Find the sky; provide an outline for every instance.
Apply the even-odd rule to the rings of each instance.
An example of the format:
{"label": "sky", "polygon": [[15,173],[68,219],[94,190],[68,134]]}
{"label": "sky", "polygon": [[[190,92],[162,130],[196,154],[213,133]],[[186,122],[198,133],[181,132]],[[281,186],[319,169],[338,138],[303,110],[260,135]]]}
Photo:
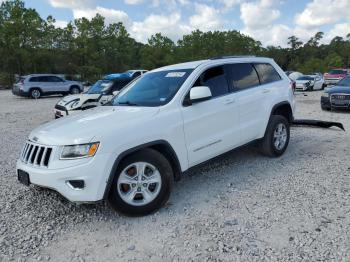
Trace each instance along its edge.
{"label": "sky", "polygon": [[151,35],[159,32],[175,41],[194,30],[198,29],[202,31],[219,30],[237,30],[252,37],[257,40],[261,41],[264,46],[273,45],[287,46],[287,37],[294,35],[305,42],[318,31],[323,31],[325,35],[322,41],[327,43],[336,36],[344,37],[350,33],[350,0],[57,0],[25,0],[26,7],[35,8],[44,19],[51,14],[56,20],[56,26],[63,27],[71,20],[83,17],[92,18],[98,13],[106,17],[106,23],[123,22],[131,36],[144,44]]}

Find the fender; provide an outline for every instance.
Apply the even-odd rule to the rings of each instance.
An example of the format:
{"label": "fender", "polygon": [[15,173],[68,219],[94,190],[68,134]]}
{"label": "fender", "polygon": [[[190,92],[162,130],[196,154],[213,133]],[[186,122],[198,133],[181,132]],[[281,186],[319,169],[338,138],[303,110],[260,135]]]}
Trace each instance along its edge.
{"label": "fender", "polygon": [[275,104],[271,110],[270,116],[269,120],[273,114],[276,110],[278,108],[282,106],[287,106],[290,108],[290,112],[289,110],[287,119],[291,125],[292,121],[293,123],[294,118],[292,108],[289,102],[287,101],[282,101],[282,102]]}
{"label": "fender", "polygon": [[180,180],[182,172],[181,169],[180,163],[176,154],[174,150],[170,144],[167,141],[163,140],[157,140],[155,141],[149,142],[129,149],[121,153],[115,160],[108,178],[105,190],[103,197],[104,200],[109,198],[108,197],[109,193],[114,177],[116,171],[121,160],[126,156],[134,152],[141,150],[145,148],[153,148],[157,150],[156,147],[159,146],[165,146],[169,152],[167,152],[171,155],[165,156],[166,158],[170,157],[171,159],[170,163],[172,166],[174,173],[174,180],[176,181]]}
{"label": "fender", "polygon": [[265,123],[264,125],[264,129],[262,130],[261,131],[260,138],[264,137],[265,134],[267,129],[268,123],[269,123],[271,118],[274,113],[275,112],[277,111],[279,107],[288,106],[290,109],[288,113],[287,112],[288,116],[286,118],[291,125],[294,119],[294,118],[291,105],[290,104],[288,101],[283,101],[278,103],[273,106],[270,112],[270,116],[269,117]]}

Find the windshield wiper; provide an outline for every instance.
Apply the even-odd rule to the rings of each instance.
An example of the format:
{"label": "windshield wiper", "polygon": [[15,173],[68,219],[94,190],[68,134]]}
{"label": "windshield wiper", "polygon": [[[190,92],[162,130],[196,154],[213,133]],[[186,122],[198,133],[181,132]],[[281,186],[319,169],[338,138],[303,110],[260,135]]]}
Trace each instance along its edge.
{"label": "windshield wiper", "polygon": [[128,101],[124,101],[122,102],[118,102],[118,105],[122,105],[133,106],[139,106],[137,105],[139,104]]}

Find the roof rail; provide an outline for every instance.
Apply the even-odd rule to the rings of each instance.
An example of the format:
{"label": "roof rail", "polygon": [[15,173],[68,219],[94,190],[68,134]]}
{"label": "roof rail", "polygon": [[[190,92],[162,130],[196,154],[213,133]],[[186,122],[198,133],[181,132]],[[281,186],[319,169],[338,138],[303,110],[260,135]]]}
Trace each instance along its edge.
{"label": "roof rail", "polygon": [[253,55],[234,55],[232,56],[219,56],[211,58],[209,59],[212,60],[222,59],[235,58],[242,58],[257,57]]}

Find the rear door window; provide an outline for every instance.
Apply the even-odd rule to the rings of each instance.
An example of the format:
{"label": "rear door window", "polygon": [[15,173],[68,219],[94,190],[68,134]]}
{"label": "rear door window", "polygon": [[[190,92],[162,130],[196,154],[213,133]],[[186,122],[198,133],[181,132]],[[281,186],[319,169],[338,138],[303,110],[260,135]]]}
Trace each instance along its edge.
{"label": "rear door window", "polygon": [[259,79],[256,71],[254,67],[249,63],[240,63],[236,64],[233,64],[229,66],[230,70],[230,83],[235,91],[239,91],[243,90],[257,86],[259,86]]}
{"label": "rear door window", "polygon": [[46,78],[48,83],[49,82],[61,82],[64,81],[60,78],[55,76],[48,76]]}
{"label": "rear door window", "polygon": [[227,94],[229,92],[229,88],[225,70],[225,66],[218,66],[209,69],[202,73],[200,77],[198,78],[193,86],[206,86],[210,88],[212,95],[212,97],[216,97]]}
{"label": "rear door window", "polygon": [[272,65],[267,63],[255,63],[254,65],[259,75],[260,80],[261,84],[265,84],[281,80],[281,77]]}

